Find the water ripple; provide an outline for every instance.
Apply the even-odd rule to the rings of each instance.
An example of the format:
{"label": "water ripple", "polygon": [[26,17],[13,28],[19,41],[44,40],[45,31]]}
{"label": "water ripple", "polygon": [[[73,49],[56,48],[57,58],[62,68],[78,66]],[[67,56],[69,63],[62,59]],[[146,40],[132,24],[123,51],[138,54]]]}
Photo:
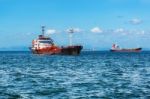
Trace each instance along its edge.
{"label": "water ripple", "polygon": [[0,99],[138,99],[136,98],[145,99],[149,99],[150,97],[150,56],[150,52],[136,53],[120,53],[98,52],[84,53],[79,56],[61,56],[35,55],[25,52],[1,52],[0,63]]}

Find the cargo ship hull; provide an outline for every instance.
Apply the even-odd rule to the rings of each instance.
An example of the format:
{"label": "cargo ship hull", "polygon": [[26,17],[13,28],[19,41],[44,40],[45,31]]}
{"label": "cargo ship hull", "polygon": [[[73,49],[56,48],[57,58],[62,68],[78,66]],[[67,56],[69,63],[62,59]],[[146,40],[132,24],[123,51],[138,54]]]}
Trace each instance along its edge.
{"label": "cargo ship hull", "polygon": [[57,47],[51,47],[53,48],[49,48],[35,49],[29,49],[31,50],[33,54],[47,54],[52,55],[59,54],[61,51],[61,49]]}
{"label": "cargo ship hull", "polygon": [[42,54],[55,55],[79,55],[83,47],[81,46],[69,46],[60,48],[56,47],[54,48],[50,48],[36,49],[32,49],[31,47],[30,51],[31,50],[33,54]]}
{"label": "cargo ship hull", "polygon": [[66,47],[62,47],[61,49],[61,53],[59,54],[64,55],[79,55],[83,47],[84,46],[68,46]]}
{"label": "cargo ship hull", "polygon": [[112,49],[109,51],[114,52],[141,52],[142,48],[136,48],[132,49]]}
{"label": "cargo ship hull", "polygon": [[[32,46],[30,47],[30,51],[31,50],[33,54],[42,54],[57,55],[55,54],[64,55],[79,55],[83,47],[79,45],[74,45],[70,44],[70,46],[62,47],[60,47],[56,45],[55,44],[51,38],[44,35],[45,33],[45,28],[46,27],[42,26],[42,35],[39,35],[37,39],[32,40]],[[71,35],[70,37],[72,37]]]}

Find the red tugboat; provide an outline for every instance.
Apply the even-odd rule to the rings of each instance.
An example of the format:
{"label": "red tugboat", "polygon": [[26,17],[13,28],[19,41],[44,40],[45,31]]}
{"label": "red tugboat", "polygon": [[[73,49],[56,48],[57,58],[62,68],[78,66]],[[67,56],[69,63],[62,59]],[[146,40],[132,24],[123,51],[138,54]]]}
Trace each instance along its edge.
{"label": "red tugboat", "polygon": [[127,48],[129,49],[125,48],[120,48],[118,45],[114,44],[113,44],[111,49],[109,50],[112,52],[141,52],[142,48],[138,47],[140,48]]}
{"label": "red tugboat", "polygon": [[72,45],[72,33],[74,32],[73,29],[69,31],[72,31],[68,33],[70,33],[70,45],[66,47],[61,47],[61,48],[55,45],[53,41],[50,37],[47,37],[43,34],[45,34],[45,28],[46,27],[42,26],[42,35],[38,35],[40,36],[38,38],[33,40],[32,43],[32,47],[30,47],[30,51],[31,50],[33,54],[48,54],[53,55],[57,54],[62,55],[79,55],[83,47],[79,45]]}
{"label": "red tugboat", "polygon": [[61,49],[57,46],[55,45],[53,41],[50,37],[47,37],[43,34],[45,34],[45,29],[44,31],[45,27],[43,25],[42,28],[42,35],[38,35],[40,36],[38,38],[33,40],[32,43],[32,47],[30,48],[32,52],[32,53],[37,54],[51,54],[51,55],[55,54],[59,54],[61,51]]}

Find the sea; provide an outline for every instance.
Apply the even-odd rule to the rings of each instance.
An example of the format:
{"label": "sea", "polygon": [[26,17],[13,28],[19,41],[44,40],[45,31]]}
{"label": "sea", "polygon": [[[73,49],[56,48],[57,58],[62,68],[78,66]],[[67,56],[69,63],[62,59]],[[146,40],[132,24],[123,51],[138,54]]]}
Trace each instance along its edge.
{"label": "sea", "polygon": [[65,56],[55,55],[39,55],[33,54],[29,52],[18,51],[18,52],[5,51],[0,53],[0,99],[150,99],[150,52],[148,51],[143,52],[139,53],[116,53],[105,51],[85,52],[81,52],[80,56],[71,56],[63,55]]}

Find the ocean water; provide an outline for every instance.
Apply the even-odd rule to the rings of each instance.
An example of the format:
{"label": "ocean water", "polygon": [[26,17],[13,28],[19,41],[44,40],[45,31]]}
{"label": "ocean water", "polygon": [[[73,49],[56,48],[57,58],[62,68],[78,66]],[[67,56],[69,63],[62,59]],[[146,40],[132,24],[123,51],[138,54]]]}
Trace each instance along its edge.
{"label": "ocean water", "polygon": [[78,56],[62,56],[56,55],[52,56],[46,55],[34,55],[28,52],[0,52],[0,99],[150,99],[150,52],[134,53],[122,53],[100,52],[82,52],[82,54]]}

